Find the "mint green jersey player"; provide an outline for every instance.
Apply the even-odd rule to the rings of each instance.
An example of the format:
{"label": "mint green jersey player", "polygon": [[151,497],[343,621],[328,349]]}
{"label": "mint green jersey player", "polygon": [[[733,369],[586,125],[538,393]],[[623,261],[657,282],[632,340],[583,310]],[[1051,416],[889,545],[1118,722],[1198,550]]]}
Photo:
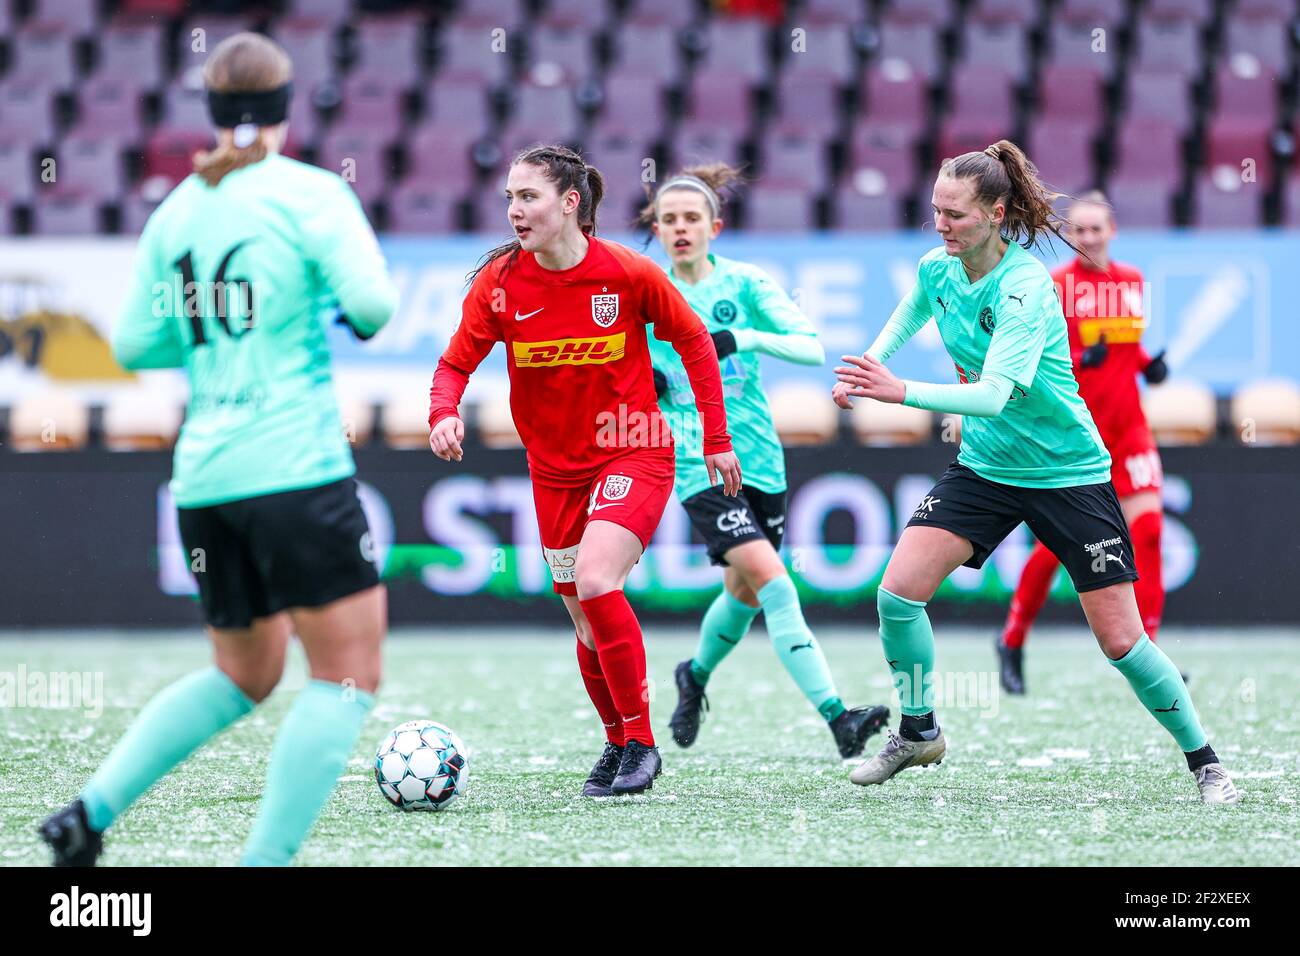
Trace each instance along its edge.
{"label": "mint green jersey player", "polygon": [[[785,491],[787,486],[783,449],[772,422],[770,407],[761,385],[759,353],[801,364],[820,365],[826,360],[811,323],[785,291],[761,268],[709,253],[713,268],[707,277],[694,285],[682,281],[669,270],[670,280],[704,322],[710,334],[726,330],[735,337],[736,352],[720,360],[728,424],[736,453],[742,464],[745,484],[771,494]],[[653,366],[664,373],[670,386],[660,403],[678,441],[676,490],[679,499],[683,501],[711,487],[702,457],[702,431],[689,382],[679,357],[669,344],[648,338]]]}
{"label": "mint green jersey player", "polygon": [[1071,364],[1067,326],[1048,270],[1014,241],[993,270],[972,284],[961,260],[939,247],[926,254],[919,263],[917,284],[896,310],[868,352],[882,363],[933,316],[961,385],[939,385],[907,381],[904,405],[964,414],[959,462],[987,480],[1027,488],[1053,488],[1105,483],[1110,480],[1110,457],[1078,392]]}
{"label": "mint green jersey player", "polygon": [[355,470],[333,389],[325,325],[340,309],[358,335],[369,337],[388,320],[396,306],[396,293],[374,235],[351,188],[338,175],[275,154],[229,173],[214,187],[192,174],[152,214],[141,235],[130,294],[111,341],[115,356],[126,369],[185,367],[192,387],[188,410],[176,447],[171,490],[179,507],[196,508],[277,492],[314,487],[351,476]]}

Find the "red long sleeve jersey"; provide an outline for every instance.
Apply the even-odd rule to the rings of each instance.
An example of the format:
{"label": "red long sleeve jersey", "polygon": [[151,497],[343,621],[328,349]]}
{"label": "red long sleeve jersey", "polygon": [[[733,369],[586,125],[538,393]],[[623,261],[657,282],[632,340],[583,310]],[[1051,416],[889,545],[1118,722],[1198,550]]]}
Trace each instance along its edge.
{"label": "red long sleeve jersey", "polygon": [[717,354],[705,326],[658,266],[645,256],[618,244],[591,236],[585,258],[565,271],[544,270],[529,251],[499,258],[480,270],[463,304],[462,319],[440,361],[431,390],[430,426],[456,412],[467,380],[499,340],[506,345],[511,411],[536,481],[567,487],[590,482],[603,465],[637,447],[661,447],[672,455],[672,434],[659,413],[646,337],[646,323],[653,323],[655,337],[671,342],[685,364],[704,426],[704,454],[731,451]]}
{"label": "red long sleeve jersey", "polygon": [[[1143,313],[1143,278],[1134,267],[1112,262],[1107,270],[1098,270],[1077,258],[1052,273],[1067,321],[1072,359],[1080,395],[1087,405],[1102,437],[1108,447],[1134,429],[1149,429],[1141,406],[1137,378],[1151,361],[1140,342],[1146,323]],[[1090,368],[1080,367],[1082,351],[1100,341],[1103,335],[1106,341],[1107,355],[1101,365]]]}

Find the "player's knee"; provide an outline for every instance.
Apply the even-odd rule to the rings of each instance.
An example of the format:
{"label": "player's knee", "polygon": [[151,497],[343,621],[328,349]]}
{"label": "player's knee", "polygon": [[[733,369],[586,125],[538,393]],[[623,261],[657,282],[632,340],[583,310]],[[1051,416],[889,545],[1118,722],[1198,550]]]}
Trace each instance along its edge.
{"label": "player's knee", "polygon": [[580,554],[575,571],[575,583],[579,600],[588,600],[622,587],[622,582],[614,570],[584,561]]}
{"label": "player's knee", "polygon": [[226,674],[253,703],[260,703],[270,695],[278,684],[283,670],[283,661],[279,667],[265,667],[258,669],[249,669],[232,673],[227,669]]}
{"label": "player's knee", "polygon": [[1098,633],[1096,637],[1104,655],[1112,661],[1119,660],[1127,655],[1137,643],[1142,635],[1123,631]]}
{"label": "player's knee", "polygon": [[878,588],[877,599],[877,606],[879,618],[883,625],[886,621],[900,623],[911,622],[924,613],[925,609],[925,602],[908,599],[894,593],[882,585]]}

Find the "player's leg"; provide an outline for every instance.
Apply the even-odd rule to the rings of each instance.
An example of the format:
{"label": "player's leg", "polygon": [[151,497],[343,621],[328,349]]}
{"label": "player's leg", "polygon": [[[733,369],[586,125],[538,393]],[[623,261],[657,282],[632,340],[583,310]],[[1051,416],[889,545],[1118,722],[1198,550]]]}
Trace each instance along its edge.
{"label": "player's leg", "polygon": [[179,510],[179,523],[186,554],[201,554],[204,560],[196,572],[200,601],[214,647],[214,664],[180,678],[149,701],[74,802],[41,824],[41,835],[54,851],[54,865],[92,865],[101,850],[103,831],[148,788],[216,734],[250,711],[275,685],[282,671],[290,624],[283,615],[270,613],[246,544],[227,519],[232,506]]}
{"label": "player's leg", "polygon": [[1120,505],[1130,532],[1138,578],[1133,587],[1146,635],[1155,642],[1162,618],[1165,595],[1163,583],[1161,543],[1163,520],[1162,498],[1159,492],[1147,490],[1120,497]]}
{"label": "player's leg", "polygon": [[1011,601],[1005,625],[996,646],[1000,664],[1000,678],[1003,689],[1012,694],[1023,694],[1025,689],[1023,675],[1023,647],[1029,630],[1044,604],[1050,590],[1052,580],[1060,564],[1055,555],[1040,542],[1036,543],[1023,569]]}
{"label": "player's leg", "polygon": [[625,743],[623,726],[601,667],[590,625],[575,594],[562,593],[562,598],[574,624],[580,675],[590,698],[600,717],[607,739],[604,750],[584,783],[581,795],[591,797],[610,796],[612,783],[620,765]]}
{"label": "player's leg", "polygon": [[287,866],[309,832],[347,764],[363,724],[373,705],[381,674],[381,645],[387,630],[387,593],[383,585],[376,585],[317,608],[296,608],[290,613],[308,660],[310,680],[294,701],[277,734],[270,756],[266,785],[259,812],[243,852],[242,864],[254,866]]}
{"label": "player's leg", "polygon": [[1104,655],[1129,683],[1142,705],[1175,738],[1197,780],[1203,801],[1213,803],[1236,802],[1236,791],[1209,744],[1179,669],[1145,633],[1132,586],[1136,576],[1128,530],[1112,483],[1094,485],[1028,491],[1026,520],[1034,534],[1054,551],[1064,564],[1080,596],[1081,605]]}

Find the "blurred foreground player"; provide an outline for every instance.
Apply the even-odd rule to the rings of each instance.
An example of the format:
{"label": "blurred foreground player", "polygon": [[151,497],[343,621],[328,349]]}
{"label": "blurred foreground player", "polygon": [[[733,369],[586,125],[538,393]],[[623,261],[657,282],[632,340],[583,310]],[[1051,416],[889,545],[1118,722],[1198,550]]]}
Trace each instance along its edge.
{"label": "blurred foreground player", "polygon": [[460,461],[465,430],[457,410],[470,376],[498,342],[506,343],[512,416],[527,453],[543,553],[576,630],[580,673],[606,731],[607,745],[584,786],[584,796],[608,796],[649,790],[662,765],[651,728],[644,644],[639,623],[623,591],[626,578],[650,542],[673,487],[674,439],[657,406],[645,326],[654,323],[654,335],[672,343],[689,375],[704,426],[703,463],[711,483],[720,472],[728,496],[740,491],[741,472],[728,435],[716,354],[706,329],[656,263],[625,247],[596,237],[596,215],[605,188],[599,171],[566,147],[542,146],[520,152],[511,164],[506,185],[507,214],[516,238],[490,251],[474,274],[459,325],[438,364],[431,389],[430,446],[441,459]]}
{"label": "blurred foreground player", "polygon": [[[1235,803],[1239,795],[1210,745],[1178,667],[1146,636],[1131,585],[1136,576],[1126,523],[1110,479],[1110,457],[1077,390],[1061,306],[1046,268],[1025,250],[1057,225],[1050,192],[1018,146],[1006,140],[943,162],[931,195],[935,227],[945,244],[921,257],[917,282],[863,356],[845,356],[832,397],[844,408],[857,396],[965,416],[960,455],[915,509],[886,567],[877,597],[882,647],[902,703],[901,730],[876,757],[853,770],[854,784],[881,784],[905,768],[940,763],[947,745],[934,713],[935,645],[926,605],[942,582],[960,566],[980,568],[1000,542],[1023,521],[1065,564],[1100,648],[1154,719],[1175,738],[1206,804]],[[933,317],[957,372],[956,385],[898,380],[882,363]]]}
{"label": "blurred foreground player", "polygon": [[[826,359],[812,324],[788,295],[762,269],[710,253],[710,243],[723,229],[723,191],[740,179],[736,170],[723,163],[689,167],[666,181],[641,213],[640,224],[649,225],[670,258],[669,277],[709,329],[721,368],[727,415],[736,449],[746,469],[746,486],[736,498],[725,497],[711,482],[696,452],[677,456],[675,490],[691,521],[707,545],[711,562],[724,568],[724,586],[705,613],[695,654],[675,668],[678,702],[670,723],[675,743],[688,748],[695,741],[707,702],[704,689],[712,672],[739,643],[760,611],[777,657],[796,685],[827,723],[842,758],[860,756],[868,738],[888,723],[889,710],[879,706],[846,709],[837,691],[822,649],[805,621],[798,595],[779,553],[785,527],[787,486],[783,451],[760,380],[760,353],[803,365],[822,365]],[[677,355],[665,343],[649,342],[661,407],[670,419],[679,444],[698,444],[701,429],[689,380]]]}
{"label": "blurred foreground player", "polygon": [[176,448],[171,489],[178,507],[181,536],[197,582],[216,661],[163,690],[148,703],[73,804],[40,826],[58,865],[92,865],[99,854],[104,830],[159,778],[269,695],[281,677],[289,634],[296,631],[308,658],[311,680],[295,700],[276,737],[258,815],[243,850],[244,865],[287,865],[304,840],[344,769],[379,682],[381,642],[386,632],[386,594],[372,562],[370,536],[352,476],[355,469],[334,396],[324,320],[341,312],[358,336],[369,337],[388,321],[397,297],[378,245],[354,194],[340,176],[277,155],[285,138],[292,66],[284,50],[260,35],[242,33],[215,48],[204,69],[218,146],[196,157],[195,170],[157,209],[144,228],[127,305],[111,341],[115,356],[126,369],[186,368],[192,388],[188,411]]}
{"label": "blurred foreground player", "polygon": [[[1143,313],[1143,278],[1136,268],[1110,260],[1109,247],[1117,231],[1113,212],[1103,193],[1093,190],[1070,205],[1064,232],[1081,254],[1051,275],[1063,307],[1069,331],[1071,359],[1081,395],[1112,458],[1111,476],[1132,540],[1137,575],[1134,591],[1146,633],[1154,642],[1160,625],[1165,596],[1161,566],[1162,498],[1162,468],[1159,453],[1145,418],[1136,381],[1139,373],[1152,385],[1163,381],[1169,373],[1162,353],[1151,358],[1140,343],[1146,323]],[[1024,693],[1023,648],[1027,634],[1044,603],[1060,562],[1040,540],[1023,568],[997,648],[1002,687],[1012,694]]]}

